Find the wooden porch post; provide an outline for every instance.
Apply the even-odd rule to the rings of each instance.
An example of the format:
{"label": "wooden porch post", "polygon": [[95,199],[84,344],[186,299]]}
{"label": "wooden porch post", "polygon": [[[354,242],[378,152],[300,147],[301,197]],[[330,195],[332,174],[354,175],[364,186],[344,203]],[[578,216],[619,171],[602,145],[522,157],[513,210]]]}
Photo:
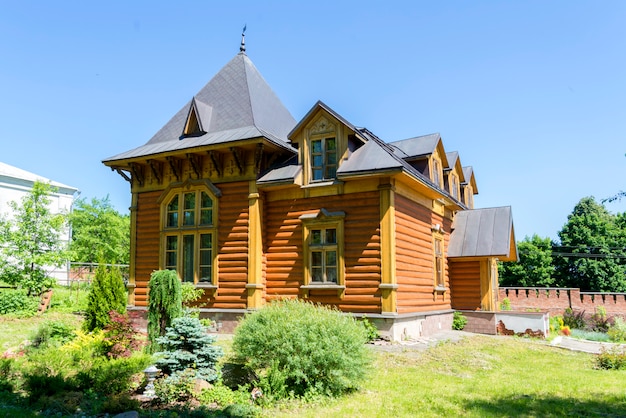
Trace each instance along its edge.
{"label": "wooden porch post", "polygon": [[397,313],[397,290],[398,286],[396,281],[395,232],[394,186],[389,179],[388,181],[379,185],[380,195],[380,222],[381,244],[381,282],[379,286],[382,293],[382,313]]}
{"label": "wooden porch post", "polygon": [[262,224],[261,202],[260,195],[257,188],[256,179],[249,182],[249,207],[248,250],[248,281],[246,285],[247,293],[247,305],[248,309],[259,309],[263,304],[262,291],[263,293],[262,270]]}

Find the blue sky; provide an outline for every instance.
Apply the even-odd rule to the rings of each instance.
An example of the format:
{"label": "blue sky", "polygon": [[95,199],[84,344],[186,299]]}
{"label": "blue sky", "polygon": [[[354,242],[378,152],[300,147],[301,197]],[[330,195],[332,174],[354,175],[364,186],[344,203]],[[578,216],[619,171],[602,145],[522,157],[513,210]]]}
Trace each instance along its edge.
{"label": "blue sky", "polygon": [[[458,151],[463,165],[473,165],[478,185],[477,207],[512,205],[517,239],[534,234],[555,238],[577,202],[586,195],[602,199],[626,188],[626,1],[437,1],[319,1],[313,2],[263,1],[212,2],[204,1],[7,1],[0,7],[0,161],[79,188],[84,198],[108,196],[119,211],[126,212],[131,199],[128,183],[101,164],[101,160],[143,144],[238,52],[241,29],[246,24],[247,54],[297,120],[320,99],[356,126],[365,126],[387,142],[440,131],[447,151]],[[612,212],[626,212],[625,200],[606,206]]]}

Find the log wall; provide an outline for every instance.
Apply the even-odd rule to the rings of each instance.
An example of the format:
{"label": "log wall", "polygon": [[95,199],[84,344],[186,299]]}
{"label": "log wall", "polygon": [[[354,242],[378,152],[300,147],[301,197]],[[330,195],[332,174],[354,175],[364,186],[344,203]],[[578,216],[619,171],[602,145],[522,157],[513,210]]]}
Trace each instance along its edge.
{"label": "log wall", "polygon": [[[433,260],[434,254],[433,250],[432,225],[437,224],[442,225],[444,233],[444,255],[447,251],[450,229],[449,221],[425,207],[396,193],[395,198],[396,228],[396,275],[398,287],[397,294],[398,314],[415,312],[450,309],[450,294],[434,292],[435,284]],[[449,289],[447,260],[444,256],[444,275],[447,289]]]}
{"label": "log wall", "polygon": [[[218,277],[218,292],[206,291],[202,302],[206,304],[205,308],[221,308],[244,309],[247,303],[246,297],[248,242],[248,182],[236,182],[217,185],[223,193],[218,202],[218,257],[217,261]],[[157,201],[162,191],[139,193],[136,235],[135,306],[147,306],[147,288],[151,273],[159,268],[160,238],[160,208]]]}
{"label": "log wall", "polygon": [[309,290],[309,300],[335,306],[347,312],[380,313],[381,307],[379,284],[381,279],[380,256],[379,199],[378,191],[291,200],[273,200],[264,207],[265,221],[266,287],[268,301],[283,297],[295,297],[303,295],[299,287],[303,284],[303,229],[299,216],[324,208],[331,212],[338,211],[345,212],[344,229],[345,293],[343,297],[339,296],[337,290]]}
{"label": "log wall", "polygon": [[457,261],[449,263],[450,275],[451,300],[453,309],[470,310],[479,310],[481,306],[480,267],[480,260],[473,261]]}

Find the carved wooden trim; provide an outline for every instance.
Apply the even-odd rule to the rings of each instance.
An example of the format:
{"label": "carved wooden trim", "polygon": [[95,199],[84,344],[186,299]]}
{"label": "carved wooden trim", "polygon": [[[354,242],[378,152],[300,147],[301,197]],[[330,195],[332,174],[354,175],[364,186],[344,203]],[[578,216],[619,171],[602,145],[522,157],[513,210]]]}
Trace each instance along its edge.
{"label": "carved wooden trim", "polygon": [[111,171],[115,171],[121,176],[128,182],[132,184],[132,179],[120,168],[111,167]]}
{"label": "carved wooden trim", "polygon": [[139,186],[143,187],[145,182],[145,178],[144,165],[138,163],[132,162],[130,163],[129,163],[131,170],[132,175],[132,179],[135,180],[139,183]]}
{"label": "carved wooden trim", "polygon": [[221,159],[218,153],[212,150],[207,152],[208,153],[214,168],[217,172],[219,177],[222,177],[223,173],[221,161]]}
{"label": "carved wooden trim", "polygon": [[312,125],[309,132],[314,135],[335,132],[335,125],[327,120],[325,117],[321,117]]}
{"label": "carved wooden trim", "polygon": [[156,160],[150,159],[147,162],[151,169],[153,175],[157,180],[158,183],[161,184],[163,180],[163,163],[160,162]]}
{"label": "carved wooden trim", "polygon": [[262,162],[264,144],[259,142],[256,146],[255,153],[255,170],[256,174],[259,174],[261,169],[261,160]]}
{"label": "carved wooden trim", "polygon": [[167,162],[168,161],[170,168],[172,172],[176,178],[177,181],[181,181],[182,173],[182,161],[174,157],[166,157]]}
{"label": "carved wooden trim", "polygon": [[235,162],[240,174],[244,174],[244,168],[242,158],[243,160],[242,151],[238,148],[234,147],[230,147],[230,150],[233,156],[233,158]]}
{"label": "carved wooden trim", "polygon": [[202,177],[202,158],[196,154],[187,153],[187,157],[192,168],[198,179]]}

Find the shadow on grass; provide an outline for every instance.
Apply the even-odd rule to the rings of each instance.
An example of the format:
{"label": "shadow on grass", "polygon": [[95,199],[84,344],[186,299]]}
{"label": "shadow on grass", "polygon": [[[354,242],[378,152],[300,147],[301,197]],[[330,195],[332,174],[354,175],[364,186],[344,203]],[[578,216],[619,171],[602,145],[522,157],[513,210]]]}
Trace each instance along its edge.
{"label": "shadow on grass", "polygon": [[489,400],[481,400],[471,401],[466,404],[468,410],[476,411],[480,416],[505,416],[528,417],[550,417],[571,416],[594,417],[626,417],[626,396],[607,396],[602,399],[598,399],[586,401],[574,400],[570,398],[546,396],[542,397],[520,395],[514,397]]}

